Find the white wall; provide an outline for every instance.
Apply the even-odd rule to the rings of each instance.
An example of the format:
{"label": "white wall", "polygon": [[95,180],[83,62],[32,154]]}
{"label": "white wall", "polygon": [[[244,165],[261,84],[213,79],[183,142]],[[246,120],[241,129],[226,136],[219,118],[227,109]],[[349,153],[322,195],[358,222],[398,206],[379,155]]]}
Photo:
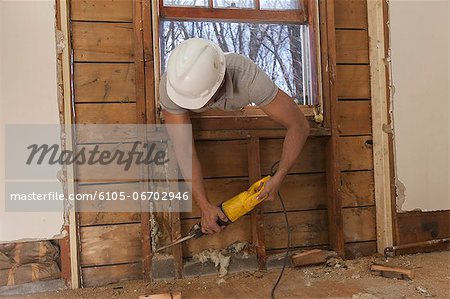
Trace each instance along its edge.
{"label": "white wall", "polygon": [[449,74],[450,5],[448,0],[428,0],[424,1],[390,0],[390,16],[393,83],[395,87],[395,92],[393,98],[397,181],[397,188],[399,195],[397,202],[401,210],[421,209],[424,211],[450,209],[450,175],[450,126],[449,117],[450,113]]}
{"label": "white wall", "polygon": [[0,205],[0,242],[29,238],[50,238],[60,233],[63,222],[63,211],[55,212],[30,212],[26,213],[18,212],[4,212],[4,206],[5,159],[4,154],[4,124],[59,124],[57,99],[55,32],[54,26],[55,20],[54,2],[49,0],[41,1],[18,1],[0,0],[0,138],[1,142],[0,155]]}

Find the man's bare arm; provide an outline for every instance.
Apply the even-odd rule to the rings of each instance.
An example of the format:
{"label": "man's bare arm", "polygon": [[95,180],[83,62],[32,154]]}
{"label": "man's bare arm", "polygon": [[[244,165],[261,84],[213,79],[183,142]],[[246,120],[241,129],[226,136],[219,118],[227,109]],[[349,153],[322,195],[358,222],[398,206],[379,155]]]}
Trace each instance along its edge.
{"label": "man's bare arm", "polygon": [[260,108],[269,116],[269,117],[283,126],[287,129],[287,132],[284,140],[282,152],[278,169],[274,177],[266,183],[266,185],[263,191],[260,195],[260,199],[268,196],[267,200],[273,200],[281,184],[288,172],[295,162],[303,147],[309,134],[309,125],[307,120],[304,115],[295,103],[291,97],[281,90],[279,90],[274,100],[269,104]]}
{"label": "man's bare arm", "polygon": [[[168,134],[174,146],[175,154],[182,173],[184,178],[188,178],[192,177],[192,192],[195,201],[202,213],[202,228],[204,233],[212,234],[221,231],[222,228],[218,226],[216,222],[219,217],[226,222],[227,218],[219,208],[213,205],[208,201],[204,186],[202,170],[196,151],[193,139],[190,135],[185,133],[185,130],[180,127],[174,126],[167,126]],[[164,110],[165,123],[169,125],[174,124],[191,124],[189,113],[177,114],[173,114]],[[184,162],[192,158],[192,174],[187,172],[191,170]],[[183,150],[192,143],[192,156],[190,156],[191,152]]]}

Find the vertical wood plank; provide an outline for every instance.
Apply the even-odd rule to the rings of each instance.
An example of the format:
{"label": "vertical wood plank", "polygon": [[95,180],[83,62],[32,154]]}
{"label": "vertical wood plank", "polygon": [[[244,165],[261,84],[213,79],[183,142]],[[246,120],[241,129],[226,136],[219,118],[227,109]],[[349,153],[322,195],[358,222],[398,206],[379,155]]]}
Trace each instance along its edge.
{"label": "vertical wood plank", "polygon": [[326,158],[327,156],[326,166],[328,207],[329,231],[329,238],[330,248],[334,250],[340,255],[344,256],[344,240],[343,225],[342,204],[340,194],[340,189],[339,148],[338,137],[339,139],[338,124],[336,73],[336,35],[335,37],[334,1],[326,1],[326,7],[327,33],[326,31],[328,50],[328,58],[329,80],[328,84],[329,88],[328,93],[329,97],[327,111],[329,118],[331,130],[331,136],[326,147]]}
{"label": "vertical wood plank", "polygon": [[67,233],[67,236],[61,239],[59,244],[60,246],[60,254],[61,272],[61,276],[62,278],[66,283],[71,281],[71,265],[70,244],[69,236],[70,234],[70,226],[68,225],[64,225],[64,229]]}
{"label": "vertical wood plank", "polygon": [[305,3],[307,4],[308,22],[309,25],[312,30],[309,30],[311,63],[311,72],[312,90],[313,104],[319,104],[319,90],[318,67],[320,59],[317,49],[320,49],[320,45],[318,41],[318,32],[317,34],[318,25],[317,14],[318,16],[316,1],[310,0]]}
{"label": "vertical wood plank", "polygon": [[[257,256],[259,269],[264,270],[266,267],[266,259],[265,236],[264,226],[263,211],[262,206],[258,205],[251,213],[252,233],[252,238],[253,242],[256,247]],[[248,163],[249,183],[252,184],[257,181],[261,178],[260,154],[259,137],[250,137],[248,140]]]}
{"label": "vertical wood plank", "polygon": [[144,59],[143,32],[142,9],[142,0],[133,0],[134,6],[133,14],[134,26],[134,47],[135,55],[134,53],[135,61],[135,89],[136,99],[137,121],[138,124],[147,124],[146,115],[145,86],[145,78]]}
{"label": "vertical wood plank", "polygon": [[[395,179],[392,179],[390,188],[391,190],[391,215],[393,231],[393,243],[398,245],[399,236],[398,225],[397,213],[396,196],[396,190]],[[390,57],[390,41],[389,14],[389,5],[388,0],[383,0],[384,31],[385,45],[385,49],[384,49],[386,57]],[[388,111],[392,111],[392,107],[393,87],[391,84],[392,80],[391,75],[391,64],[388,65],[390,66],[386,68],[386,86],[389,86],[386,89],[386,96],[389,100],[387,106]],[[394,155],[395,149],[393,135],[388,139],[389,149],[390,178],[395,178],[395,159]],[[390,124],[392,121],[392,117],[390,113],[388,116]]]}
{"label": "vertical wood plank", "polygon": [[[156,113],[155,88],[159,85],[154,81],[156,80],[154,71],[155,67],[154,63],[153,36],[153,31],[154,25],[151,18],[155,16],[156,12],[153,11],[152,4],[151,0],[142,0],[142,19],[144,56],[145,72],[145,93],[146,111],[147,123],[152,124],[156,124]],[[155,59],[159,59],[159,53],[156,53]],[[162,0],[159,2],[162,3]]]}
{"label": "vertical wood plank", "polygon": [[[72,74],[71,59],[70,54],[72,50],[70,23],[70,4],[68,0],[59,0],[55,2],[56,6],[56,27],[63,35],[63,39],[64,47],[62,51],[58,51],[57,57],[60,68],[58,74],[58,87],[62,92],[59,96],[59,103],[60,115],[62,115],[62,121],[66,128],[65,132],[64,149],[72,149],[74,140],[73,137],[72,125],[74,121],[71,82],[73,82]],[[74,208],[67,211],[69,224],[65,226],[68,236],[64,238],[61,244],[61,266],[62,276],[72,289],[79,288],[81,283],[80,276],[79,247],[79,241],[77,215]],[[75,170],[73,165],[69,164],[64,168],[65,184],[64,191],[66,195],[75,193]]]}
{"label": "vertical wood plank", "polygon": [[388,114],[388,99],[386,91],[387,87],[386,68],[386,56],[384,40],[384,21],[383,0],[373,0],[368,2],[368,27],[370,51],[371,99],[372,97],[372,121],[373,143],[374,178],[375,188],[376,216],[377,248],[379,253],[383,253],[385,248],[393,245],[393,239],[391,185],[389,147],[389,141],[392,137],[383,128],[391,123]]}
{"label": "vertical wood plank", "polygon": [[[175,270],[175,274],[176,278],[182,278],[183,266],[182,248],[182,244],[178,244],[172,247],[172,253],[174,258]],[[180,211],[171,211],[171,231],[172,241],[175,241],[181,237],[181,226]],[[180,190],[176,188],[171,188],[170,191],[175,193]]]}
{"label": "vertical wood plank", "polygon": [[[175,200],[171,205],[172,210],[170,214],[171,226],[171,241],[173,242],[181,237],[181,222],[179,208],[179,202]],[[172,247],[172,251],[174,262],[175,274],[176,278],[182,278],[183,267],[182,244],[178,244]],[[178,177],[178,173],[177,160],[171,145],[169,149],[169,171],[172,172],[168,174],[169,179],[172,180]],[[169,191],[176,193],[180,191],[179,185],[179,181],[171,181],[169,185]]]}
{"label": "vertical wood plank", "polygon": [[[60,240],[60,249],[61,271],[61,276],[66,283],[69,283],[71,279],[71,267],[70,244],[70,225],[64,225],[64,228],[67,234],[64,238]],[[56,29],[61,31],[62,27],[61,25],[63,21],[68,21],[62,19],[61,6],[61,1],[55,1],[56,18],[55,23]],[[62,71],[59,71],[57,75],[58,77],[58,86],[62,88],[62,94],[63,98],[58,100],[59,102],[64,101],[64,75]],[[59,70],[63,70],[63,53],[57,53],[57,61]],[[60,114],[64,115],[64,105],[59,104],[59,108]]]}
{"label": "vertical wood plank", "polygon": [[[133,21],[134,43],[135,73],[136,103],[136,110],[137,124],[147,124],[146,113],[145,88],[145,78],[143,40],[142,4],[142,0],[133,0]],[[151,248],[151,239],[150,214],[148,202],[142,200],[141,205],[141,225],[142,259],[142,273],[144,281],[151,281],[151,260],[152,255]],[[140,183],[140,191],[147,191],[148,187],[148,180],[143,179]],[[141,127],[138,131],[138,136],[139,140],[146,140],[146,132]],[[148,178],[148,167],[142,165],[140,170],[143,178]]]}
{"label": "vertical wood plank", "polygon": [[319,0],[319,9],[320,31],[321,59],[322,91],[322,100],[323,110],[327,112],[324,114],[324,126],[330,128],[331,126],[331,122],[329,112],[328,114],[330,103],[330,84],[331,76],[330,71],[328,67],[328,47],[327,24],[327,17],[326,0]]}

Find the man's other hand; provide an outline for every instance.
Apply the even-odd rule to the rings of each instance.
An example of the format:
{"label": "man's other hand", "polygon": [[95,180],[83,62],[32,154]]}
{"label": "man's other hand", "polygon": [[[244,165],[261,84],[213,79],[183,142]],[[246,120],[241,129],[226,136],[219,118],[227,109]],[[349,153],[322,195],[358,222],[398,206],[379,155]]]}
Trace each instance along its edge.
{"label": "man's other hand", "polygon": [[210,204],[202,208],[202,216],[201,220],[202,232],[206,234],[212,234],[217,233],[223,230],[224,226],[220,227],[217,223],[217,221],[219,218],[225,222],[228,220],[226,216],[219,207]]}

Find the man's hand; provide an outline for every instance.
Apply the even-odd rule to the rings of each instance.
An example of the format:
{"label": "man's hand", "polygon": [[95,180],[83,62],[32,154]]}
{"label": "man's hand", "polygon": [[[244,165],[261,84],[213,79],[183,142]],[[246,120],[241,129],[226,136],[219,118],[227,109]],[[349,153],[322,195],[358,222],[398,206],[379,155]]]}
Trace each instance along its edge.
{"label": "man's hand", "polygon": [[281,186],[282,180],[282,179],[275,175],[276,176],[272,177],[265,183],[264,188],[261,192],[257,197],[257,199],[262,200],[273,201],[277,196],[277,194]]}
{"label": "man's hand", "polygon": [[217,221],[219,218],[225,222],[228,220],[226,216],[219,207],[209,204],[205,206],[205,207],[201,209],[202,213],[201,224],[202,228],[202,232],[206,234],[212,234],[217,233],[223,230],[224,226],[220,227],[217,223]]}

